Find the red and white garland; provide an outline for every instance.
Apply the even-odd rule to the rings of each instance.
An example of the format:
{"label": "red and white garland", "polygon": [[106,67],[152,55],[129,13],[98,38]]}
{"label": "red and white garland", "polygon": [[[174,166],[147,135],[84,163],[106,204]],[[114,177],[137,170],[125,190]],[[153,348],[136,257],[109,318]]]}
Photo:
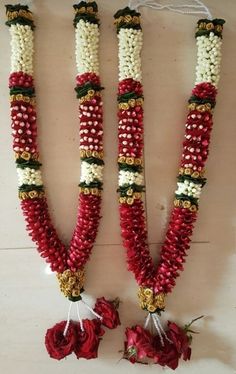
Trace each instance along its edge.
{"label": "red and white garland", "polygon": [[138,326],[126,330],[125,357],[132,362],[144,362],[148,358],[161,365],[176,368],[181,357],[185,360],[190,359],[191,351],[190,347],[191,339],[189,332],[190,324],[183,329],[170,322],[166,331],[162,327],[159,316],[165,310],[165,296],[171,292],[176,283],[176,279],[184,268],[185,259],[189,250],[194,224],[197,218],[198,204],[202,188],[206,182],[204,175],[204,169],[209,150],[210,136],[213,124],[212,115],[215,104],[220,71],[222,35],[224,21],[220,19],[203,19],[198,21],[196,36],[198,51],[198,57],[196,73],[196,83],[189,100],[187,120],[185,127],[185,136],[174,203],[164,243],[161,250],[159,264],[155,267],[149,250],[144,205],[141,194],[144,190],[143,175],[143,149],[144,145],[143,136],[144,131],[143,116],[143,95],[141,61],[141,53],[143,36],[140,21],[140,13],[128,7],[119,11],[115,15],[119,44],[119,61],[118,114],[119,124],[118,129],[119,151],[118,163],[119,167],[119,206],[121,231],[124,246],[127,253],[128,270],[133,272],[137,282],[140,287],[138,294],[141,308],[149,312],[145,326],[146,328],[151,320],[158,334],[153,335],[145,328]]}
{"label": "red and white garland", "polygon": [[[70,321],[70,315],[68,315],[68,322],[64,321],[49,329],[46,335],[45,341],[48,352],[52,358],[61,359],[75,351],[77,358],[96,358],[99,341],[104,332],[100,324],[113,328],[119,324],[119,316],[113,303],[106,301],[103,297],[97,300],[94,311],[81,299],[85,280],[84,268],[90,256],[96,237],[100,220],[101,196],[103,177],[103,113],[101,93],[102,88],[100,83],[98,51],[99,45],[99,24],[96,2],[81,2],[74,6],[75,14],[74,22],[76,41],[77,83],[76,90],[79,101],[81,169],[79,198],[77,222],[69,248],[61,242],[51,220],[42,179],[37,140],[37,129],[35,99],[35,91],[33,78],[34,28],[33,16],[27,6],[17,5],[6,5],[7,17],[7,24],[10,28],[12,54],[11,59],[11,72],[9,80],[13,144],[13,149],[15,153],[21,206],[27,225],[27,229],[40,254],[57,274],[61,290],[71,302],[70,309],[73,303],[77,303],[79,323]],[[79,310],[80,300],[96,316],[96,320],[81,320]]]}

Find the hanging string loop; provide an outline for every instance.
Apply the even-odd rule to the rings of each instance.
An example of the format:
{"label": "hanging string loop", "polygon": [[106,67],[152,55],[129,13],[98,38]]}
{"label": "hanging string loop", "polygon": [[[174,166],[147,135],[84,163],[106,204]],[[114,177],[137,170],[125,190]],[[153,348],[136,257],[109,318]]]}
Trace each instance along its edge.
{"label": "hanging string loop", "polygon": [[182,14],[196,15],[199,14],[205,15],[208,19],[212,20],[213,18],[211,13],[209,9],[202,1],[198,0],[193,0],[195,4],[184,4],[180,5],[176,4],[161,4],[159,3],[155,0],[129,0],[129,7],[137,11],[140,7],[148,7],[157,10],[167,10]]}

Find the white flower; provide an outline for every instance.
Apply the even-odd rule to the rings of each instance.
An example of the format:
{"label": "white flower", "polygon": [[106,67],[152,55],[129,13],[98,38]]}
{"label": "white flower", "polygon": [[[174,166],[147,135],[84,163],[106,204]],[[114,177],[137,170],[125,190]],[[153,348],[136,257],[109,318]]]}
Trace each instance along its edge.
{"label": "white flower", "polygon": [[93,72],[99,75],[99,59],[98,55],[99,41],[99,28],[97,24],[92,24],[81,19],[77,24],[75,29],[76,45],[76,59],[78,74],[82,74],[88,72]]}
{"label": "white flower", "polygon": [[127,29],[120,29],[118,36],[119,42],[119,77],[120,81],[124,79],[131,78],[138,81],[142,81],[141,62],[141,52],[142,46],[143,34],[141,30]]}
{"label": "white flower", "polygon": [[175,193],[178,195],[179,195],[183,194],[194,198],[199,199],[201,194],[202,188],[201,184],[195,183],[189,180],[185,179],[184,182],[178,182],[177,184],[178,188]]}
{"label": "white flower", "polygon": [[217,87],[220,77],[221,50],[222,43],[222,39],[211,32],[209,36],[205,35],[197,37],[198,57],[197,61],[196,74],[196,84],[203,82],[209,82]]}
{"label": "white flower", "polygon": [[18,180],[18,184],[19,186],[24,185],[30,185],[41,186],[43,185],[41,171],[30,168],[26,167],[28,168],[21,169],[23,168],[17,168]]}
{"label": "white flower", "polygon": [[130,185],[135,184],[141,186],[144,184],[144,178],[142,174],[137,172],[126,171],[124,170],[120,170],[119,173],[119,186],[121,187],[125,185]]}
{"label": "white flower", "polygon": [[11,72],[16,72],[21,71],[30,75],[33,75],[33,55],[34,51],[33,44],[33,32],[29,25],[24,25],[16,24],[10,26],[11,42],[12,55],[11,58]]}
{"label": "white flower", "polygon": [[83,182],[87,184],[88,185],[93,182],[95,181],[99,181],[102,182],[103,178],[103,171],[104,167],[103,165],[91,164],[87,163],[86,161],[82,161],[81,166],[81,173],[80,182]]}

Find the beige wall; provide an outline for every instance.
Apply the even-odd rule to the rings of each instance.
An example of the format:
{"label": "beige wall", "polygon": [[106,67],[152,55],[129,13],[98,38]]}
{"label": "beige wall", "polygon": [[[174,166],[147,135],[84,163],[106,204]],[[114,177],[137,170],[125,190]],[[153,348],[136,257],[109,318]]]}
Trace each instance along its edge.
{"label": "beige wall", "polygon": [[[90,301],[95,296],[120,297],[122,301],[120,310],[122,326],[116,330],[107,332],[100,347],[100,359],[95,361],[78,361],[72,356],[60,363],[50,360],[45,351],[43,342],[45,330],[56,322],[66,317],[68,303],[59,293],[54,275],[45,275],[45,265],[27,236],[17,197],[17,181],[11,145],[7,83],[10,59],[9,36],[5,21],[4,8],[1,0],[0,45],[0,87],[1,91],[0,106],[1,125],[0,130],[1,145],[0,150],[0,297],[0,371],[12,374],[91,373],[95,371],[102,374],[156,372],[162,368],[133,366],[124,361],[118,363],[123,343],[123,332],[125,327],[143,321],[145,315],[136,305],[136,285],[132,276],[126,270],[124,251],[120,243],[116,190],[117,178],[116,158],[117,154],[116,92],[117,78],[117,45],[112,16],[116,9],[125,5],[127,1],[99,1],[102,22],[101,31],[101,75],[104,86],[105,116],[105,142],[106,160],[103,217],[99,234],[92,258],[88,266],[86,291]],[[221,374],[236,373],[235,349],[236,339],[235,269],[236,265],[235,242],[236,210],[235,198],[236,180],[236,120],[235,78],[236,55],[236,0],[205,0],[215,17],[226,18],[224,37],[222,71],[207,175],[208,183],[202,196],[199,218],[194,235],[194,241],[185,269],[173,293],[168,299],[166,316],[182,324],[202,314],[207,317],[196,326],[201,334],[195,337],[193,344],[193,358],[190,364],[183,364],[179,370],[181,374]],[[149,237],[154,256],[158,252],[164,233],[172,201],[181,149],[186,113],[186,102],[193,86],[196,57],[194,30],[197,17],[143,10],[144,47],[143,58],[143,80],[145,92],[145,125],[147,202]],[[41,155],[44,166],[43,171],[52,216],[62,238],[68,243],[76,220],[76,205],[78,189],[79,171],[77,103],[73,89],[75,84],[74,32],[72,26],[72,0],[37,0],[31,1],[36,20],[36,56],[35,66]]]}

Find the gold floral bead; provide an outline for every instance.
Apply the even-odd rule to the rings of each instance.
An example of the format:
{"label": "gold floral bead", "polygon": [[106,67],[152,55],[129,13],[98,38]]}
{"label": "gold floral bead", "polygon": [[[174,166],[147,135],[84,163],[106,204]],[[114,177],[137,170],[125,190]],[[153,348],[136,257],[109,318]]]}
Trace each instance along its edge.
{"label": "gold floral bead", "polygon": [[121,203],[122,204],[126,202],[126,198],[124,197],[120,197],[119,199],[119,203]]}
{"label": "gold floral bead", "polygon": [[38,195],[37,191],[33,190],[34,191],[29,191],[28,195],[29,195],[30,198],[36,198]]}
{"label": "gold floral bead", "polygon": [[157,308],[153,305],[149,305],[148,304],[147,309],[150,313],[154,313],[155,312]]}
{"label": "gold floral bead", "polygon": [[153,295],[153,291],[151,289],[147,288],[145,289],[144,290],[144,295],[147,297],[152,297]]}
{"label": "gold floral bead", "polygon": [[89,90],[88,91],[88,95],[90,96],[94,96],[95,92],[95,90],[91,90],[93,89]]}
{"label": "gold floral bead", "polygon": [[28,152],[25,151],[21,153],[21,158],[28,161],[29,159],[30,161],[31,156],[32,155]]}
{"label": "gold floral bead", "polygon": [[133,194],[133,189],[128,189],[127,194],[128,196],[132,196]]}
{"label": "gold floral bead", "polygon": [[134,158],[128,157],[126,159],[126,163],[129,165],[133,165],[134,163]]}
{"label": "gold floral bead", "polygon": [[192,212],[196,212],[197,210],[197,206],[196,205],[192,205],[190,208],[191,213]]}
{"label": "gold floral bead", "polygon": [[216,31],[220,33],[221,32],[223,31],[223,27],[220,25],[216,25],[215,28]]}
{"label": "gold floral bead", "polygon": [[207,23],[206,25],[206,29],[209,30],[215,29],[214,28],[214,24],[212,23]]}
{"label": "gold floral bead", "polygon": [[138,158],[136,159],[135,160],[135,165],[139,166],[142,165],[143,162],[142,159]]}
{"label": "gold floral bead", "polygon": [[86,155],[86,151],[82,149],[81,151],[80,149],[80,154],[81,158],[84,158]]}
{"label": "gold floral bead", "polygon": [[132,16],[128,15],[127,15],[124,17],[124,21],[128,23],[132,21]]}
{"label": "gold floral bead", "polygon": [[134,201],[134,199],[130,197],[128,198],[127,199],[127,204],[129,205],[133,205]]}
{"label": "gold floral bead", "polygon": [[139,24],[140,22],[140,18],[137,16],[133,16],[133,23],[135,24]]}
{"label": "gold floral bead", "polygon": [[190,168],[186,168],[185,171],[186,176],[187,175],[191,175],[192,171]]}
{"label": "gold floral bead", "polygon": [[186,200],[186,201],[183,202],[183,207],[186,208],[186,209],[191,207],[191,202]]}
{"label": "gold floral bead", "polygon": [[194,173],[193,171],[192,177],[195,178],[199,178],[200,175],[199,172],[195,171]]}
{"label": "gold floral bead", "polygon": [[136,106],[136,100],[134,99],[130,99],[128,102],[129,106],[134,107]]}
{"label": "gold floral bead", "polygon": [[175,199],[174,202],[174,206],[176,207],[180,207],[180,200]]}

